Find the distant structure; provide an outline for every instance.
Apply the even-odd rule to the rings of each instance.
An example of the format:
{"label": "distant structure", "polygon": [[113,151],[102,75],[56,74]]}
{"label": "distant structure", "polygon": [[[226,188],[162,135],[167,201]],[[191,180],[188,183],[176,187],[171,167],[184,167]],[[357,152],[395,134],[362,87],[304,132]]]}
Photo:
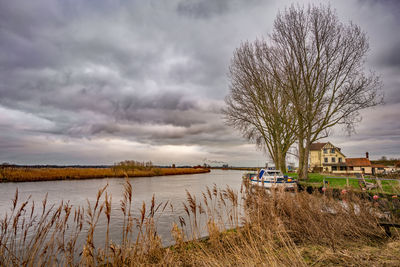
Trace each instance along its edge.
{"label": "distant structure", "polygon": [[370,153],[366,152],[366,158],[348,158],[341,152],[341,148],[335,146],[329,142],[325,143],[313,143],[310,148],[310,167],[311,171],[317,172],[344,173],[342,174],[353,173],[375,174],[384,173],[386,170],[386,166],[379,164],[372,164],[369,159],[369,154]]}
{"label": "distant structure", "polygon": [[294,163],[291,162],[287,164],[287,169],[290,173],[291,172],[295,170],[295,166]]}

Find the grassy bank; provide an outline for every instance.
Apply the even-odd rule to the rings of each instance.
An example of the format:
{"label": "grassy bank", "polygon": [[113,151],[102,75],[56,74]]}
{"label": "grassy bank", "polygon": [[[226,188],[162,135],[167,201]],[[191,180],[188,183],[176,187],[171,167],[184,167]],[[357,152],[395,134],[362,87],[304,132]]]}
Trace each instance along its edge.
{"label": "grassy bank", "polygon": [[[361,191],[360,187],[357,180],[353,179],[345,180],[347,179],[343,179],[327,178],[329,177],[333,177],[338,175],[327,174],[313,173],[308,174],[309,179],[306,181],[299,181],[300,184],[306,187],[309,186],[316,187],[322,187],[324,179],[327,182],[326,187],[334,189],[350,189],[354,191]],[[399,181],[391,181],[381,180],[382,189],[379,188],[373,189],[369,192],[373,193],[396,194],[400,194],[400,178]],[[376,179],[365,178],[366,182],[376,183]],[[289,176],[297,179],[297,173],[290,173]]]}
{"label": "grassy bank", "polygon": [[[155,225],[158,216],[169,209],[174,210],[170,203],[157,203],[154,197],[149,207],[144,204],[140,207],[141,214],[138,218],[134,218],[131,211],[139,207],[132,207],[132,187],[127,180],[120,211],[123,219],[123,228],[121,232],[121,242],[117,243],[110,241],[109,230],[115,214],[111,215],[111,198],[105,187],[98,192],[97,201],[86,207],[72,207],[67,203],[62,203],[57,207],[46,207],[46,200],[42,204],[46,211],[35,217],[30,215],[35,204],[30,202],[18,202],[18,193],[13,202],[12,213],[0,221],[2,227],[0,233],[0,265],[5,266],[33,265],[100,266],[142,266],[155,265],[178,266],[327,266],[396,266],[400,260],[400,243],[399,234],[394,228],[392,237],[388,238],[379,224],[385,211],[384,207],[378,200],[374,203],[362,200],[350,192],[342,197],[346,205],[329,195],[312,194],[277,191],[270,193],[260,188],[250,187],[244,183],[241,197],[231,189],[208,188],[199,200],[188,192],[186,201],[182,204],[187,215],[179,217],[179,221],[171,225],[171,232],[175,240],[173,245],[167,248],[163,247]],[[206,222],[207,239],[187,242],[188,239],[199,237],[201,221]],[[100,216],[108,220],[104,232],[95,231]],[[391,203],[399,209],[400,202],[396,199]],[[95,237],[105,241],[99,245],[94,242]],[[398,222],[399,218],[392,216],[390,222]],[[76,241],[80,238],[84,239],[83,245]],[[26,238],[28,230],[34,234]]]}
{"label": "grassy bank", "polygon": [[18,182],[39,181],[62,180],[87,179],[95,178],[118,177],[146,177],[168,175],[193,174],[210,172],[208,169],[196,168],[158,168],[136,169],[103,168],[20,168],[8,167],[0,170],[0,182]]}

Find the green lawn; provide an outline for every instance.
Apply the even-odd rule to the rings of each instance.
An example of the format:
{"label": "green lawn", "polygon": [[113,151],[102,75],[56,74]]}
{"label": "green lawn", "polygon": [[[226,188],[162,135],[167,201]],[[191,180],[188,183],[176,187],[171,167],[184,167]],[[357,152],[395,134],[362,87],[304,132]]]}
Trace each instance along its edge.
{"label": "green lawn", "polygon": [[[337,188],[341,189],[347,187],[347,183],[346,179],[341,179],[327,178],[330,177],[334,177],[337,175],[331,174],[309,173],[308,176],[309,177],[308,181],[299,181],[300,184],[307,186],[321,187],[323,184],[324,177],[325,181],[329,182],[328,187],[333,188]],[[380,188],[371,190],[371,192],[381,193],[398,194],[400,193],[400,180],[398,181],[381,181],[382,187],[383,190],[379,189]],[[358,180],[352,179],[348,179],[349,187],[355,190],[361,190],[358,184]],[[297,179],[297,173],[288,173],[287,175]],[[366,178],[366,182],[376,183],[376,179],[370,179]]]}

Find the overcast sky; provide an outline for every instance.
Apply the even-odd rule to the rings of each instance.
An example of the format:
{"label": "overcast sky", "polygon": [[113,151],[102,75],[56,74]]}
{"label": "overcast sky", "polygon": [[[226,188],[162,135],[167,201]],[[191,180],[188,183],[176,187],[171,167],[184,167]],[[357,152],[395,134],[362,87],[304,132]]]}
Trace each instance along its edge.
{"label": "overcast sky", "polygon": [[[22,164],[110,164],[124,159],[151,160],[157,164],[193,164],[216,161],[237,165],[262,165],[267,157],[250,145],[233,129],[225,125],[219,112],[229,91],[227,75],[228,67],[233,51],[243,41],[265,36],[271,31],[273,21],[278,11],[293,3],[306,4],[310,1],[254,0],[161,0],[157,1],[65,0],[0,0],[0,161]],[[363,112],[363,119],[352,136],[346,136],[341,129],[335,129],[328,140],[342,149],[347,157],[361,157],[368,150],[371,158],[400,156],[400,0],[336,0],[330,2],[342,21],[357,23],[369,35],[370,43],[368,66],[382,76],[385,96],[385,105]],[[317,3],[330,1],[311,1]]]}

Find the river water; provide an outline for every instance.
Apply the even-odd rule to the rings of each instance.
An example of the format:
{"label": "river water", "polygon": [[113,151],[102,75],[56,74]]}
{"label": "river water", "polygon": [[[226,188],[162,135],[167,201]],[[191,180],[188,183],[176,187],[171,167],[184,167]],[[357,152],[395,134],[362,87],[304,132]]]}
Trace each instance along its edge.
{"label": "river water", "polygon": [[[163,212],[156,216],[157,233],[161,236],[164,245],[169,245],[173,241],[170,233],[173,222],[179,223],[179,216],[186,216],[183,205],[187,198],[186,190],[195,196],[200,200],[202,197],[201,193],[206,191],[206,186],[213,187],[214,183],[219,189],[224,189],[228,186],[237,192],[240,191],[243,171],[212,170],[210,173],[185,175],[133,178],[129,178],[133,188],[133,209],[134,217],[139,217],[141,207],[144,201],[149,208],[153,194],[155,195],[156,203],[169,201],[173,207],[173,211],[169,205]],[[29,197],[39,205],[47,193],[47,201],[49,205],[59,205],[61,201],[68,202],[75,207],[87,207],[87,200],[91,203],[95,203],[97,191],[108,184],[107,190],[112,196],[112,206],[110,236],[113,241],[117,243],[121,242],[121,230],[123,222],[123,217],[120,206],[120,202],[123,198],[123,186],[125,182],[125,178],[107,178],[103,179],[77,180],[46,181],[40,182],[6,183],[0,183],[0,218],[3,218],[5,214],[10,212],[16,189],[18,188],[19,198],[21,201],[25,200]],[[96,232],[103,236],[106,228],[106,221],[105,216],[101,216],[97,227]]]}

